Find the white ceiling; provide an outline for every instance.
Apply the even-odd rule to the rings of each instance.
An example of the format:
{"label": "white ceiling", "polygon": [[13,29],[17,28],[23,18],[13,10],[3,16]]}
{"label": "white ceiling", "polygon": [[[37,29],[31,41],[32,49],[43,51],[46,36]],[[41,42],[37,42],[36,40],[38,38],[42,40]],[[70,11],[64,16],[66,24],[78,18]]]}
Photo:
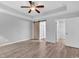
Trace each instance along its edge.
{"label": "white ceiling", "polygon": [[26,18],[28,17],[29,18],[32,20],[34,20],[36,18],[43,18],[45,16],[52,15],[50,14],[55,14],[61,12],[66,11],[66,6],[67,4],[66,3],[61,1],[62,2],[54,1],[35,1],[35,3],[39,5],[42,4],[46,7],[39,9],[41,13],[39,15],[37,12],[33,11],[30,13],[28,13],[29,9],[20,8],[20,6],[26,5],[27,7],[29,5],[28,1],[1,1],[0,3],[0,7],[9,11],[13,13],[18,14]]}
{"label": "white ceiling", "polygon": [[[33,11],[29,14],[28,11],[30,9],[26,8],[28,9],[20,8],[20,6],[26,5],[24,6],[29,6],[29,5],[28,1],[9,1],[11,2],[6,1],[2,3],[4,3],[4,4],[10,7],[12,7],[12,8],[24,13],[29,15],[32,16],[35,15],[33,16],[40,15],[34,11]],[[49,2],[43,1],[35,1],[35,3],[39,5],[42,4],[46,7],[40,9],[41,13],[39,14],[42,14],[46,12],[54,9],[58,7],[62,6],[62,4],[55,2],[56,3],[52,2],[47,1]]]}

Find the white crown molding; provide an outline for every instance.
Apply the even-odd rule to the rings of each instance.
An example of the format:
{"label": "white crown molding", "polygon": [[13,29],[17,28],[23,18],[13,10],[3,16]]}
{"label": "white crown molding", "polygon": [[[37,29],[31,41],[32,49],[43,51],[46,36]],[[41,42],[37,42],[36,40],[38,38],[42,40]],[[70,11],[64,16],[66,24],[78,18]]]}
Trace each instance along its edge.
{"label": "white crown molding", "polygon": [[[17,11],[17,10],[14,10],[14,9],[7,6],[5,4],[2,3],[0,3],[0,12],[5,13],[10,15],[15,16],[26,20],[26,21],[31,21],[31,22],[33,21],[32,18],[26,15],[26,16],[22,15],[20,12]],[[27,17],[26,17],[27,16]]]}

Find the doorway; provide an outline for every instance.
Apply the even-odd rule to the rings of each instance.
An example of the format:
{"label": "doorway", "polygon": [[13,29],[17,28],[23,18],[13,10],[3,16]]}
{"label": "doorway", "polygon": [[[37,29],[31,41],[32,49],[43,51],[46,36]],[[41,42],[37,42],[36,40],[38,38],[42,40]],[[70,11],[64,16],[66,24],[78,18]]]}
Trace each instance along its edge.
{"label": "doorway", "polygon": [[39,23],[39,30],[40,28],[39,33],[39,39],[41,40],[45,40],[46,38],[46,21],[43,21]]}
{"label": "doorway", "polygon": [[33,23],[33,32],[32,33],[33,39],[40,40],[46,39],[46,21],[37,21]]}
{"label": "doorway", "polygon": [[61,39],[65,39],[65,20],[57,20],[57,42]]}

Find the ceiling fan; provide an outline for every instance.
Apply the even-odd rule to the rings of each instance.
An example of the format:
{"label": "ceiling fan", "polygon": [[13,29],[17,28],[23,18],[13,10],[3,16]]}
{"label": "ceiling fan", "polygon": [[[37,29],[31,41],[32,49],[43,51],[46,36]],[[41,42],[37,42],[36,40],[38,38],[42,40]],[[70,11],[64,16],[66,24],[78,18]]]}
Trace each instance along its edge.
{"label": "ceiling fan", "polygon": [[27,12],[30,13],[32,13],[30,12],[35,10],[38,14],[39,13],[41,12],[37,9],[40,8],[44,8],[44,5],[37,5],[36,7],[35,2],[29,1],[30,6],[21,6],[21,8],[27,8],[31,9]]}

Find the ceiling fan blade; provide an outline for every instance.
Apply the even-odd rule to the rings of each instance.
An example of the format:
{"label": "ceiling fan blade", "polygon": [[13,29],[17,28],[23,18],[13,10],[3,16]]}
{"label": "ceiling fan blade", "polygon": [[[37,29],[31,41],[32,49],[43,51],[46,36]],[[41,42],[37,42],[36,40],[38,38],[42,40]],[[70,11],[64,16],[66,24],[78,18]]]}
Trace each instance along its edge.
{"label": "ceiling fan blade", "polygon": [[29,14],[31,12],[31,8],[28,12]]}
{"label": "ceiling fan blade", "polygon": [[44,5],[38,5],[40,6],[35,6],[38,8],[44,8]]}
{"label": "ceiling fan blade", "polygon": [[28,6],[21,6],[21,8],[31,8]]}
{"label": "ceiling fan blade", "polygon": [[36,9],[34,10],[39,13],[40,13],[40,11]]}
{"label": "ceiling fan blade", "polygon": [[32,1],[29,1],[30,5],[32,5]]}

